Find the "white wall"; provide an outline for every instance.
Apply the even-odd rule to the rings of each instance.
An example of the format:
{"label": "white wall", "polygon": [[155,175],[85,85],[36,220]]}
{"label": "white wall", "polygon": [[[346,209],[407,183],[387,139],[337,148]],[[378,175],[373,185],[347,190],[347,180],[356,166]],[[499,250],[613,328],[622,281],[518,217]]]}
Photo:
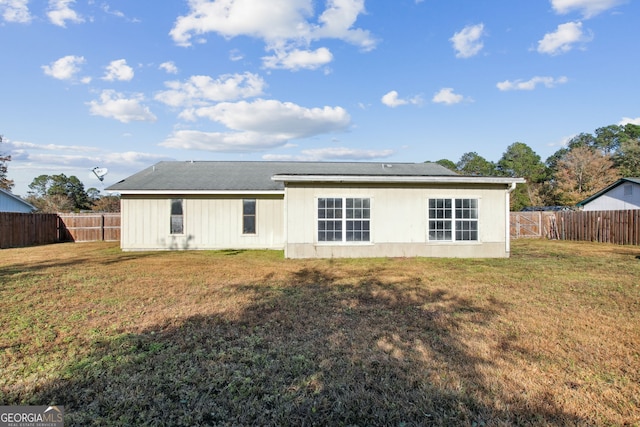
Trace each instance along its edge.
{"label": "white wall", "polygon": [[[619,210],[625,210],[640,209],[640,185],[635,183],[623,182],[623,183],[611,189],[611,190],[583,206],[583,210],[588,211]],[[625,186],[630,186],[631,195],[625,195]]]}
{"label": "white wall", "polygon": [[[283,230],[283,196],[268,197],[247,195],[240,197],[186,197],[174,196],[162,198],[123,196],[121,203],[122,218],[121,245],[123,250],[192,249],[284,249]],[[243,198],[256,198],[256,235],[243,235],[242,228]],[[183,198],[184,234],[173,236],[170,232],[170,199]]]}
{"label": "white wall", "polygon": [[[502,186],[468,189],[440,186],[403,188],[399,187],[366,186],[345,188],[339,187],[323,187],[303,185],[289,185],[286,190],[285,215],[286,219],[286,256],[291,258],[324,257],[418,256],[469,257],[508,257],[506,246],[507,233],[506,220],[506,188]],[[371,199],[371,242],[363,243],[317,242],[317,199],[326,197],[362,197]],[[473,198],[479,200],[479,240],[471,242],[434,242],[428,240],[428,198]]]}

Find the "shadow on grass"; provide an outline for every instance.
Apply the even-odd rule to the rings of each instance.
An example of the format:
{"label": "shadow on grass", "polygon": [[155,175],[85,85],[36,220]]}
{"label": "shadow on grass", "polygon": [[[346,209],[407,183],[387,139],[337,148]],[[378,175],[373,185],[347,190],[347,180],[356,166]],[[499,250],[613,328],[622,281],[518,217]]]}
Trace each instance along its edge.
{"label": "shadow on grass", "polygon": [[443,290],[429,291],[416,278],[413,283],[391,284],[366,276],[356,285],[343,285],[329,274],[315,269],[304,269],[291,275],[290,283],[281,285],[250,285],[238,287],[236,291],[257,296],[239,317],[197,316],[159,326],[136,335],[125,335],[94,343],[90,356],[69,366],[58,378],[29,396],[12,396],[16,403],[65,405],[67,425],[464,425],[581,424],[583,420],[573,418],[543,396],[536,405],[508,395],[483,374],[483,367],[493,364],[470,350],[462,335],[471,326],[488,322],[503,308],[497,300],[481,307]]}

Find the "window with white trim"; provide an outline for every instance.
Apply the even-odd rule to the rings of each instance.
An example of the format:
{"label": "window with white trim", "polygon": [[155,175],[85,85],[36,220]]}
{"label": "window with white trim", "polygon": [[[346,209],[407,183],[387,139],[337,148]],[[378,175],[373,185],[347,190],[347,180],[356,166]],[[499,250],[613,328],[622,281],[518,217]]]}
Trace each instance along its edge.
{"label": "window with white trim", "polygon": [[366,242],[370,241],[370,198],[318,198],[318,242]]}
{"label": "window with white trim", "polygon": [[172,199],[171,202],[170,228],[170,234],[184,234],[183,200],[181,199]]}
{"label": "window with white trim", "polygon": [[256,199],[243,199],[243,234],[256,234]]}
{"label": "window with white trim", "polygon": [[478,241],[478,199],[461,199],[439,198],[437,199],[429,199],[428,220],[429,218],[429,241]]}

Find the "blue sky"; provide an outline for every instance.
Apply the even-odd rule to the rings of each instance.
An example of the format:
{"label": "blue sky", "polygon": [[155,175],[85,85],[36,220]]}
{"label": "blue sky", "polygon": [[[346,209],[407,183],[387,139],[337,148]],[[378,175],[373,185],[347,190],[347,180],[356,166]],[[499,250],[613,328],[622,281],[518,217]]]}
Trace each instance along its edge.
{"label": "blue sky", "polygon": [[[5,138],[0,150],[13,156],[8,176],[16,182],[14,193],[25,195],[33,178],[42,174],[76,175],[88,187],[101,189],[161,160],[196,160],[433,161],[445,158],[457,162],[463,153],[473,151],[495,162],[513,142],[525,142],[545,160],[574,135],[611,124],[640,123],[638,33],[639,3],[628,0],[400,0],[191,0],[158,2],[150,0],[0,0],[0,132]],[[110,169],[102,185],[90,171],[97,166]]]}

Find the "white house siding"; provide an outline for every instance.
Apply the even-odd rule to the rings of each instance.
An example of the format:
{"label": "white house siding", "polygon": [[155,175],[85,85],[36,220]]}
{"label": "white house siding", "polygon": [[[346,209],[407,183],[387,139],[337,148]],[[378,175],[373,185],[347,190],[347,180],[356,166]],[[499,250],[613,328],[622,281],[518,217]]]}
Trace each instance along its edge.
{"label": "white house siding", "polygon": [[[261,196],[244,195],[236,197],[194,196],[175,196],[152,197],[128,196],[123,195],[121,203],[122,218],[121,243],[122,250],[198,249],[284,249],[283,226],[283,196]],[[244,235],[242,231],[243,199],[256,199],[256,234]],[[183,199],[184,234],[170,234],[170,208],[172,199]]]}
{"label": "white house siding", "polygon": [[[352,186],[348,188],[288,183],[286,190],[286,237],[285,256],[289,258],[332,257],[380,257],[384,256],[467,257],[508,257],[507,233],[505,225],[508,201],[505,186],[458,188],[440,185],[404,187],[396,186]],[[371,198],[371,243],[333,243],[317,241],[317,199],[328,197],[358,197]],[[428,240],[428,202],[429,198],[468,198],[479,199],[479,240],[471,242],[434,242]]]}
{"label": "white house siding", "polygon": [[[583,210],[588,211],[628,210],[640,209],[640,185],[632,182],[624,182],[593,200],[587,203],[583,206]],[[631,194],[625,194],[625,186],[631,186],[626,190],[631,192]]]}

